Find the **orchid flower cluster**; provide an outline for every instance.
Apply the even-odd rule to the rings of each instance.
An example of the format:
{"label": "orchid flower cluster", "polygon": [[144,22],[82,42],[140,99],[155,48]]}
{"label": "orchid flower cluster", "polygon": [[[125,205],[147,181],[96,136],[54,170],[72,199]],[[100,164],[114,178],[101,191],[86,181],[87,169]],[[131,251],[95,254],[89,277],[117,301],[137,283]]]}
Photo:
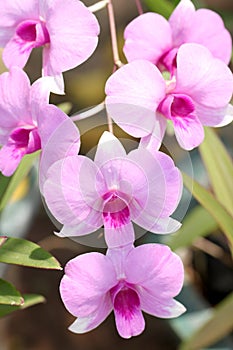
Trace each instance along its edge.
{"label": "orchid flower cluster", "polygon": [[[232,107],[229,103],[232,95],[233,87],[232,74],[228,66],[231,54],[231,38],[220,17],[213,11],[202,9],[196,11],[190,0],[181,0],[168,21],[156,13],[141,14],[126,27],[124,51],[128,63],[116,70],[106,83],[106,107],[108,115],[128,134],[140,140],[139,146],[127,154],[120,140],[109,131],[105,131],[99,140],[94,159],[79,154],[80,146],[80,133],[73,120],[57,107],[49,103],[50,92],[64,93],[64,83],[62,73],[79,65],[89,58],[96,48],[100,29],[96,16],[79,0],[66,0],[66,4],[60,0],[14,0],[1,3],[0,32],[0,44],[3,49],[3,60],[9,71],[0,75],[0,170],[6,176],[12,175],[25,155],[41,150],[39,170],[39,184],[41,193],[50,212],[63,225],[57,236],[73,238],[93,233],[99,229],[103,232],[108,249],[106,255],[94,252],[81,255],[68,262],[60,286],[61,297],[67,309],[77,318],[69,329],[76,333],[84,333],[97,327],[113,310],[119,335],[125,338],[138,335],[146,328],[142,312],[164,318],[177,317],[185,311],[185,307],[173,298],[179,294],[183,284],[184,271],[181,259],[164,244],[146,244],[135,247],[135,224],[147,232],[167,234],[177,231],[182,225],[171,216],[179,204],[183,187],[181,173],[169,156],[159,150],[168,123],[173,125],[175,135],[180,146],[186,150],[190,150],[200,145],[204,138],[204,125],[218,127],[230,123],[233,118]],[[32,50],[37,47],[43,47],[42,77],[32,84],[23,69]]]}

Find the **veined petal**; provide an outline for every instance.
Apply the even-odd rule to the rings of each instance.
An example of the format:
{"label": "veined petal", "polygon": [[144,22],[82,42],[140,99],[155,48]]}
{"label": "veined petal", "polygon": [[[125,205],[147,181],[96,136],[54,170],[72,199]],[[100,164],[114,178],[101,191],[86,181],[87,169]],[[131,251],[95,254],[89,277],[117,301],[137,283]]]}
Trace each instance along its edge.
{"label": "veined petal", "polygon": [[141,137],[146,136],[151,133],[154,128],[155,120],[155,112],[159,103],[165,97],[165,82],[159,70],[150,62],[143,60],[136,60],[124,66],[114,73],[107,81],[105,90],[107,95],[106,102],[106,107],[109,114],[120,127],[130,134],[136,137]]}
{"label": "veined petal", "polygon": [[175,232],[181,227],[181,223],[174,219],[170,217],[166,218],[157,218],[146,213],[142,215],[137,217],[134,221],[136,224],[144,228],[146,231],[159,234],[169,234]]}
{"label": "veined petal", "polygon": [[116,325],[118,331],[120,336],[127,339],[142,333],[145,327],[145,321],[141,311],[140,304],[140,300],[138,295],[136,291],[132,289],[128,288],[123,288],[116,293],[113,299],[114,310]]}
{"label": "veined petal", "polygon": [[86,317],[78,317],[74,322],[69,328],[69,330],[75,333],[81,334],[92,330],[99,326],[107,317],[110,313],[112,310],[112,303],[109,295],[103,297],[101,301],[99,299],[98,307],[96,310]]}
{"label": "veined petal", "polygon": [[182,262],[178,255],[172,252],[169,247],[159,244],[146,244],[137,247],[129,252],[125,261],[125,273],[127,282],[142,287],[159,300],[170,299],[177,295],[180,291],[182,287],[184,276],[184,271]]}
{"label": "veined petal", "polygon": [[202,125],[198,118],[193,114],[185,117],[174,117],[173,120],[174,129],[177,140],[179,144],[183,149],[190,150],[200,145],[204,139],[204,130]]}
{"label": "veined petal", "polygon": [[0,121],[0,127],[3,128],[15,127],[18,126],[18,123],[23,124],[32,124],[32,118],[30,112],[29,101],[28,96],[30,96],[30,83],[29,79],[26,74],[23,70],[17,67],[13,67],[10,71],[5,73],[1,74],[0,79],[0,112],[1,116]]}
{"label": "veined petal", "polygon": [[[64,225],[64,229],[68,227],[70,231],[70,227],[76,227],[80,222],[77,217],[69,206],[64,196],[60,182],[60,173],[57,178],[50,179],[50,174],[53,174],[53,167],[52,165],[48,172],[48,176],[44,184],[42,193],[49,211],[55,218],[59,222]],[[62,235],[63,237],[66,236],[66,231]],[[84,213],[85,215],[87,211],[86,207]],[[57,165],[54,166],[57,168]]]}
{"label": "veined petal", "polygon": [[133,248],[134,250],[134,246],[131,242],[130,244],[113,248],[109,248],[107,251],[106,255],[110,258],[114,266],[115,270],[116,271],[118,280],[123,279],[125,278],[125,274],[124,270],[125,260],[126,257]]}
{"label": "veined petal", "polygon": [[76,222],[78,223],[83,220],[88,224],[89,217],[91,218],[90,214],[92,210],[97,211],[99,210],[100,217],[102,213],[101,202],[98,201],[99,196],[96,190],[95,176],[98,169],[92,161],[86,157],[82,156],[69,156],[54,163],[50,168],[47,174],[47,179],[45,183],[43,191],[47,205],[52,213],[61,223],[73,226]]}
{"label": "veined petal", "polygon": [[[50,36],[51,46],[49,50],[49,63],[47,68],[44,67],[46,74],[50,75],[57,74],[75,67],[89,58],[97,46],[99,30],[99,26],[96,18],[81,1],[67,0],[65,8],[62,1],[56,0],[48,4],[43,0],[41,7],[41,14],[45,16],[46,25]],[[49,72],[49,67],[53,67],[53,72]]]}
{"label": "veined petal", "polygon": [[14,34],[17,25],[21,22],[29,18],[33,20],[34,19],[38,19],[39,15],[38,10],[38,0],[24,0],[23,2],[20,0],[12,0],[9,2],[1,2],[0,7],[1,18],[0,19],[0,47],[4,47],[9,40],[11,39]]}
{"label": "veined petal", "polygon": [[15,35],[6,45],[3,51],[2,57],[3,61],[6,66],[6,67],[10,68],[14,66],[19,66],[17,67],[23,68],[26,64],[33,48],[35,47],[34,42],[26,42],[22,41],[19,37]]}
{"label": "veined petal", "polygon": [[26,153],[28,151],[24,148],[17,148],[14,144],[10,145],[11,144],[6,144],[1,148],[0,153],[0,170],[4,176],[11,176],[14,172],[18,166],[21,160]]}
{"label": "veined petal", "polygon": [[105,163],[109,160],[111,160],[118,157],[124,157],[126,156],[126,152],[123,146],[119,140],[112,133],[105,131],[102,135],[98,143],[94,161],[99,166],[101,166],[101,164]]}
{"label": "veined petal", "polygon": [[102,254],[93,252],[91,253],[83,254],[69,261],[65,268],[65,274],[61,280],[60,289],[61,296],[64,303],[69,312],[70,312],[77,317],[85,317],[96,311],[104,301],[103,299],[109,291],[117,282],[116,273],[110,259]]}
{"label": "veined petal", "polygon": [[52,116],[48,117],[46,113],[46,118],[45,122],[51,123],[48,121],[53,119],[56,123],[56,127],[49,138],[48,137],[47,142],[44,142],[43,150],[41,155],[40,162],[39,180],[40,188],[43,195],[43,186],[46,179],[46,174],[50,166],[58,160],[67,157],[65,156],[77,155],[79,151],[80,145],[80,135],[78,130],[75,124],[67,117],[62,113],[58,112],[59,116],[61,113],[61,118],[59,122],[56,117],[58,111],[54,111],[56,114],[54,120]]}
{"label": "veined petal", "polygon": [[[128,156],[130,160],[131,160],[140,166],[143,170],[146,176],[147,186],[142,186],[141,192],[138,190],[133,197],[137,200],[132,202],[131,207],[132,220],[136,222],[141,217],[145,216],[145,221],[147,216],[154,218],[154,222],[156,222],[158,218],[162,218],[171,215],[178,205],[181,196],[182,188],[182,179],[179,170],[175,166],[173,160],[168,156],[162,152],[154,151],[153,154],[145,149],[141,148],[130,152]],[[146,201],[142,207],[141,203],[141,198],[145,197]],[[151,220],[149,220],[148,225],[151,225]]]}
{"label": "veined petal", "polygon": [[[124,158],[117,158],[110,160],[105,163],[100,167],[100,171],[103,177],[106,184],[104,189],[106,188],[106,193],[111,193],[115,192],[117,196],[123,200],[129,208],[133,199],[136,198],[140,204],[141,208],[143,208],[147,200],[148,194],[148,183],[147,175],[144,170],[140,163],[133,160],[128,156]],[[105,197],[105,193],[102,193],[103,198]]]}
{"label": "veined petal", "polygon": [[215,127],[219,127],[227,125],[232,122],[233,116],[233,109],[231,104],[229,104],[221,108],[214,108],[206,107],[197,103],[196,104],[195,109],[197,114],[199,117],[199,119],[203,125],[208,126]]}
{"label": "veined petal", "polygon": [[187,42],[193,42],[198,43],[204,46],[210,50],[213,56],[220,59],[227,64],[229,63],[231,57],[232,47],[232,41],[231,36],[228,30],[224,27],[224,23],[221,17],[215,12],[208,9],[198,9],[194,14],[190,22],[189,30],[187,32]]}
{"label": "veined petal", "polygon": [[[192,19],[195,13],[195,8],[193,4],[190,0],[181,0],[171,15],[169,19],[169,22],[171,29],[173,41],[173,45],[177,47],[186,42],[189,38],[189,31],[191,28]],[[192,27],[192,31],[193,30],[197,29]]]}
{"label": "veined petal", "polygon": [[[201,45],[197,44],[183,44],[178,51],[177,58],[176,89],[172,92],[186,94],[192,98],[194,102],[204,107],[217,108],[221,108],[226,107],[232,97],[233,81],[232,73],[225,63],[218,59],[214,58],[208,49]],[[186,78],[188,73],[188,79]]]}
{"label": "veined petal", "polygon": [[111,227],[107,227],[105,226],[104,230],[105,236],[105,240],[108,247],[109,248],[123,247],[134,242],[135,238],[134,234],[134,230],[132,222],[127,223],[115,228]]}
{"label": "veined petal", "polygon": [[193,3],[189,0],[181,0],[180,2],[171,15],[169,19],[173,40],[173,45],[177,47],[184,43],[198,43],[204,46],[210,50],[214,57],[218,58],[228,64],[230,60],[232,48],[232,42],[230,34],[226,29],[220,16],[216,12],[206,9],[199,9],[196,11]]}
{"label": "veined petal", "polygon": [[34,82],[31,87],[31,94],[30,92],[31,98],[31,103],[43,104],[47,104],[49,103],[50,93],[53,92],[54,92],[54,78],[52,77],[41,77]]}
{"label": "veined petal", "polygon": [[148,150],[153,154],[154,151],[158,151],[162,143],[162,142],[165,132],[167,124],[167,121],[165,117],[161,115],[157,112],[156,115],[155,123],[154,128],[151,134],[142,138],[141,138],[139,146],[140,147],[146,148]]}
{"label": "veined petal", "polygon": [[[76,238],[82,236],[87,235],[96,231],[102,226],[103,226],[103,220],[98,211],[92,210],[88,216],[88,219],[81,221],[80,221],[75,217],[71,214],[70,221],[70,223],[65,223],[60,232],[54,232],[55,234],[56,235],[62,238],[67,237],[71,237]],[[62,206],[61,209],[59,210],[62,210]]]}
{"label": "veined petal", "polygon": [[[65,122],[68,118],[66,114],[57,107],[55,105],[43,103],[39,103],[39,100],[32,100],[31,108],[35,121],[37,122],[43,148],[46,145],[56,129],[62,126],[60,125]],[[43,96],[42,94],[42,98],[43,100]]]}
{"label": "veined petal", "polygon": [[42,57],[43,55],[42,75],[44,77],[48,77],[52,80],[51,87],[51,92],[55,93],[56,94],[64,95],[65,93],[64,88],[65,90],[63,74],[62,73],[58,73],[55,68],[51,65],[50,58],[50,46],[45,46],[44,45]]}
{"label": "veined petal", "polygon": [[149,314],[157,317],[166,318],[174,318],[179,316],[185,312],[186,308],[179,302],[174,299],[161,299],[157,298],[145,289],[141,289],[139,293],[141,302],[141,307],[143,311]]}
{"label": "veined petal", "polygon": [[226,111],[223,118],[222,118],[221,122],[214,125],[216,127],[220,127],[225,126],[229,124],[233,121],[233,105],[229,104],[227,107]]}
{"label": "veined petal", "polygon": [[124,32],[125,44],[123,49],[127,59],[130,62],[137,59],[144,59],[153,63],[153,64],[157,64],[162,55],[171,49],[172,45],[172,35],[171,30],[169,24],[165,18],[158,14],[154,13],[146,13],[139,16],[129,23]]}

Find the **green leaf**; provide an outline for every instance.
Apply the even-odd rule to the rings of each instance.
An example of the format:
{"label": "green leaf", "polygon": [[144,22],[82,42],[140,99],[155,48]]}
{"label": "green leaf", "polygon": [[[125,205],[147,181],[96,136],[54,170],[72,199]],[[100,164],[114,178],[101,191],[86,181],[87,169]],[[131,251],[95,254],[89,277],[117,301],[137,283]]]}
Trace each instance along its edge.
{"label": "green leaf", "polygon": [[35,160],[38,156],[40,152],[41,151],[37,151],[37,152],[27,155],[25,155],[17,169],[12,177],[11,177],[7,187],[2,197],[1,196],[0,207],[0,211],[2,211],[9,201],[10,199],[17,187],[23,179],[29,172]]}
{"label": "green leaf", "polygon": [[225,336],[232,331],[233,327],[233,292],[228,297],[223,300],[214,310],[213,314],[210,319],[189,338],[182,343],[179,349],[182,350],[197,350],[205,348],[216,342],[221,339]]}
{"label": "green leaf", "polygon": [[166,0],[144,0],[145,3],[149,10],[156,12],[162,15],[167,18],[170,16],[174,8],[174,6],[170,1]]}
{"label": "green leaf", "polygon": [[0,262],[11,264],[14,264],[38,268],[51,269],[61,270],[62,269],[59,263],[51,254],[44,250],[38,245],[32,242],[28,241],[24,239],[14,238],[8,238],[5,242],[0,248]]}
{"label": "green leaf", "polygon": [[1,199],[4,194],[4,192],[5,192],[9,182],[10,182],[11,178],[12,177],[5,177],[1,172],[0,175],[0,197]]}
{"label": "green leaf", "polygon": [[170,236],[170,239],[165,243],[170,246],[172,250],[175,250],[182,247],[186,247],[191,245],[195,240],[197,238],[201,236],[205,236],[211,233],[217,229],[218,225],[214,218],[210,215],[206,209],[201,206],[198,206],[194,208],[184,220],[182,226],[174,235]]}
{"label": "green leaf", "polygon": [[0,279],[0,304],[9,305],[22,305],[24,302],[24,300],[21,295],[15,288],[12,284],[2,279]]}
{"label": "green leaf", "polygon": [[208,176],[217,199],[226,209],[233,217],[233,163],[224,145],[219,138],[215,132],[210,128],[205,128],[205,139],[203,143],[199,146],[199,150],[204,163],[208,173]]}
{"label": "green leaf", "polygon": [[1,305],[0,306],[0,317],[2,317],[12,312],[17,310],[21,310],[37,304],[45,302],[45,298],[43,296],[34,294],[26,294],[24,295],[23,296],[24,301],[23,305],[19,306]]}
{"label": "green leaf", "polygon": [[233,256],[233,219],[232,217],[221,204],[212,194],[197,182],[195,181],[186,174],[182,172],[184,184],[187,188],[199,202],[212,216],[216,221],[221,229],[225,234],[229,242],[231,251]]}

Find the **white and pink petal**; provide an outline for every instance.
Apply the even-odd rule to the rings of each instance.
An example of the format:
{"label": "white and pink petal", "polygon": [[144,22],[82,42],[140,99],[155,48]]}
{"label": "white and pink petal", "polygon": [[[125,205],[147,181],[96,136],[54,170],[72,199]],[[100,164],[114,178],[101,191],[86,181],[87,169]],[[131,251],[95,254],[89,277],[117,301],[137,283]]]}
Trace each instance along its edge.
{"label": "white and pink petal", "polygon": [[115,137],[112,133],[105,131],[99,140],[97,147],[95,156],[94,161],[99,167],[103,164],[113,159],[118,157],[123,158],[126,156],[126,152],[122,144],[119,139]]}
{"label": "white and pink petal", "polygon": [[[99,25],[96,18],[81,1],[67,0],[65,8],[60,0],[56,0],[51,4],[43,1],[41,8],[41,13],[45,16],[46,26],[48,30],[51,44],[48,56],[48,60],[45,64],[44,70],[46,75],[54,75],[73,68],[82,63],[89,58],[94,51],[98,43]],[[52,73],[49,68],[49,67],[52,67]]]}
{"label": "white and pink petal", "polygon": [[168,299],[157,298],[152,295],[145,289],[141,289],[139,293],[141,302],[141,307],[143,311],[151,315],[162,318],[175,318],[179,316],[185,312],[186,308],[179,302],[172,298]]}
{"label": "white and pink petal", "polygon": [[[79,151],[80,147],[80,136],[79,131],[74,123],[66,116],[61,112],[57,110],[54,110],[54,115],[47,116],[47,113],[43,124],[45,129],[45,136],[41,130],[41,137],[43,141],[43,148],[40,160],[39,177],[40,190],[43,194],[43,185],[46,179],[46,174],[50,166],[58,160],[67,157],[65,156],[77,155]],[[46,124],[53,124],[53,120],[56,124],[54,127],[53,132],[51,129],[51,136],[47,135],[47,131]],[[42,114],[43,119],[44,114]],[[59,116],[56,115],[59,114]]]}
{"label": "white and pink petal", "polygon": [[[127,282],[141,287],[147,290],[148,292],[159,300],[168,299],[172,298],[178,294],[182,288],[184,277],[184,270],[182,262],[178,255],[172,252],[169,247],[161,244],[146,244],[137,247],[129,252],[125,261],[125,271]],[[139,292],[140,288],[138,288]]]}
{"label": "white and pink petal", "polygon": [[208,9],[198,9],[194,14],[190,22],[190,26],[187,35],[187,42],[193,42],[198,43],[204,46],[210,50],[214,57],[221,59],[224,63],[229,64],[231,56],[232,48],[232,40],[229,31],[225,28],[224,23],[221,17],[215,12]]}
{"label": "white and pink petal", "polygon": [[106,104],[107,112],[120,127],[133,136],[138,137],[146,136],[151,133],[154,128],[155,121],[155,112],[160,102],[165,96],[165,82],[159,70],[151,63],[145,60],[136,60],[124,66],[114,73],[107,81],[105,90],[107,95]]}
{"label": "white and pink petal", "polygon": [[19,125],[27,124],[31,124],[32,120],[28,96],[30,96],[30,82],[28,77],[26,73],[21,69],[17,67],[13,67],[10,71],[5,73],[1,74],[0,79],[0,110],[1,112],[0,125],[2,128],[9,127],[14,127]]}
{"label": "white and pink petal", "polygon": [[185,117],[174,117],[173,119],[173,123],[175,135],[178,142],[181,147],[186,150],[191,150],[196,147],[198,146],[203,142],[204,138],[204,130],[202,125],[197,116],[193,114]]}
{"label": "white and pink petal", "polygon": [[108,316],[112,310],[112,303],[110,297],[111,296],[106,296],[99,302],[98,307],[94,312],[85,317],[78,317],[69,327],[70,331],[78,334],[82,334],[90,331],[94,329],[100,325]]}
{"label": "white and pink petal", "polygon": [[189,32],[191,29],[194,30],[196,29],[192,27],[191,23],[193,17],[195,13],[195,8],[193,4],[190,0],[181,0],[171,15],[169,19],[169,23],[171,28],[172,37],[174,46],[177,47],[179,46],[188,40],[189,36]]}
{"label": "white and pink petal", "polygon": [[[98,201],[99,197],[95,185],[95,177],[98,170],[94,163],[86,157],[82,156],[69,156],[54,163],[50,168],[47,174],[47,179],[44,186],[43,192],[48,206],[53,215],[62,223],[73,226],[76,221],[79,222],[83,220],[88,224],[88,217],[91,218],[90,214],[92,210],[97,211],[101,216],[101,202]],[[70,221],[72,216],[74,220]]]}
{"label": "white and pink petal", "polygon": [[155,13],[146,13],[139,16],[129,23],[124,32],[125,44],[123,49],[128,62],[138,59],[144,59],[153,63],[153,64],[157,64],[163,54],[170,50],[172,46],[172,35],[170,26],[166,19],[160,15]]}
{"label": "white and pink petal", "polygon": [[115,318],[116,325],[119,335],[124,338],[128,339],[132,337],[132,336],[136,336],[142,333],[145,327],[145,321],[141,309],[140,303],[140,299],[138,293],[133,289],[125,287],[116,292],[113,296],[113,303]]}
{"label": "white and pink petal", "polygon": [[77,317],[85,317],[96,311],[102,303],[112,287],[117,284],[116,274],[112,263],[110,259],[104,255],[96,252],[93,252],[81,255],[68,262],[65,268],[65,274],[61,280],[60,289],[61,296],[64,303],[69,312],[70,312]]}
{"label": "white and pink petal", "polygon": [[[176,89],[172,92],[186,94],[192,98],[194,102],[204,107],[217,108],[222,108],[227,106],[232,96],[233,86],[233,77],[231,72],[225,63],[218,59],[214,58],[208,49],[201,45],[191,43],[193,44],[183,44],[178,51],[177,58]],[[186,78],[188,73],[188,79]]]}

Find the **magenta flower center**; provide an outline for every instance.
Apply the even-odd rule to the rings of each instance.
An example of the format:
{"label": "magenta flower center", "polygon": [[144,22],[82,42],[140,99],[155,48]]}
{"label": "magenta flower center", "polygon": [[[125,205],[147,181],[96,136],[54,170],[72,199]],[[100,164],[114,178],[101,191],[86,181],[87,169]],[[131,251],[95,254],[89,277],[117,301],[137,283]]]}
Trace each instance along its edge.
{"label": "magenta flower center", "polygon": [[174,96],[174,99],[171,105],[171,115],[174,116],[184,116],[184,117],[194,112],[195,108],[193,103],[191,99],[187,96],[183,95],[185,96],[179,97]]}
{"label": "magenta flower center", "polygon": [[136,291],[129,287],[124,281],[120,281],[118,285],[112,288],[110,292],[113,302],[113,306],[115,311],[121,315],[123,317],[128,320],[132,319],[134,314],[136,310],[140,309],[140,300],[138,295]]}
{"label": "magenta flower center", "polygon": [[111,191],[102,196],[105,201],[103,212],[104,225],[109,228],[117,228],[128,223],[130,220],[130,212],[127,203],[121,198],[120,197],[116,190],[112,192]]}
{"label": "magenta flower center", "polygon": [[189,96],[182,94],[168,94],[165,98],[160,104],[158,108],[159,112],[160,112],[168,119],[172,119],[178,117],[183,118],[195,113],[195,108],[194,104],[192,100]]}
{"label": "magenta flower center", "polygon": [[27,20],[20,23],[17,28],[16,33],[21,40],[25,42],[34,42],[34,47],[38,47],[50,42],[50,39],[49,34],[44,22],[40,21],[31,20]]}
{"label": "magenta flower center", "polygon": [[9,143],[13,145],[14,145],[15,148],[20,149],[25,149],[27,154],[28,153],[32,153],[40,149],[41,149],[41,142],[37,127],[36,126],[32,126],[28,127],[21,127],[14,129],[9,138]]}
{"label": "magenta flower center", "polygon": [[162,71],[166,70],[172,73],[174,72],[177,66],[177,64],[176,60],[178,48],[174,48],[162,55],[162,56],[159,60],[157,65],[160,70]]}

